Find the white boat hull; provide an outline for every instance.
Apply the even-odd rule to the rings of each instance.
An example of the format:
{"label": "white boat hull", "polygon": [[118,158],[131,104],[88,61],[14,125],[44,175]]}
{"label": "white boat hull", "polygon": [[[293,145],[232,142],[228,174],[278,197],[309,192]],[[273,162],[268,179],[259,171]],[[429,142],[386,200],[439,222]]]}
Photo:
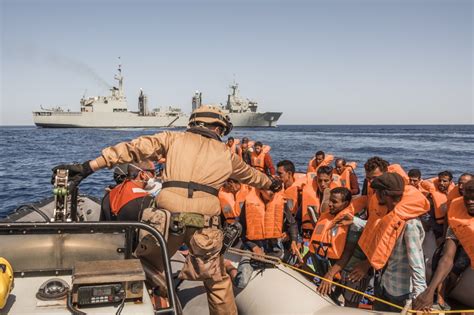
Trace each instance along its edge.
{"label": "white boat hull", "polygon": [[[114,113],[100,112],[48,112],[35,112],[33,117],[35,125],[39,127],[50,128],[146,128],[169,127],[187,127],[189,119],[188,114],[170,115],[142,116],[132,112],[118,112]],[[229,115],[233,123],[234,127],[275,127],[279,118],[282,113],[250,113],[230,113]]]}
{"label": "white boat hull", "polygon": [[153,128],[162,127],[183,126],[187,125],[188,119],[188,115],[170,116],[166,115],[148,116],[143,116],[130,112],[117,113],[95,112],[88,113],[74,112],[41,112],[45,114],[33,116],[35,125],[39,127],[56,128]]}

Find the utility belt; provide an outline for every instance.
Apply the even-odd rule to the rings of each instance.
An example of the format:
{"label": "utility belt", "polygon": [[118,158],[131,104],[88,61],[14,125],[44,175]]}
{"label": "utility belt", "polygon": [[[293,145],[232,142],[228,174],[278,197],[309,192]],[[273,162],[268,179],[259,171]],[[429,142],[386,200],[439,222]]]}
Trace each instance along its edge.
{"label": "utility belt", "polygon": [[179,181],[167,181],[162,184],[162,189],[171,188],[183,188],[188,190],[188,198],[192,198],[193,196],[194,191],[200,191],[208,193],[217,197],[219,192],[216,188],[202,184],[197,183],[190,181],[191,182]]}
{"label": "utility belt", "polygon": [[[165,209],[160,209],[153,207],[148,208],[144,209],[141,218],[142,222],[150,225],[159,231],[165,238],[167,240],[170,232],[174,234],[184,234],[186,227],[199,229],[210,228],[220,229],[220,216],[212,216],[188,212],[171,212]],[[140,239],[149,233],[145,231],[141,231]]]}
{"label": "utility belt", "polygon": [[220,216],[212,216],[195,213],[182,212],[180,213],[171,213],[169,229],[172,233],[181,234],[188,227],[201,229],[204,228],[220,228]]}

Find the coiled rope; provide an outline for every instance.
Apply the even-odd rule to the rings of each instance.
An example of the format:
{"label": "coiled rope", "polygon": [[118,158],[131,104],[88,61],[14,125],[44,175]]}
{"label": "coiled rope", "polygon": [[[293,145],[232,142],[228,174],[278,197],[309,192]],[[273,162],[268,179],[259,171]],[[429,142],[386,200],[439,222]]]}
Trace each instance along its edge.
{"label": "coiled rope", "polygon": [[323,281],[329,282],[331,284],[361,295],[365,297],[385,304],[398,309],[403,313],[422,314],[442,314],[465,313],[474,313],[474,309],[466,310],[431,310],[427,312],[416,310],[408,309],[395,304],[388,301],[366,293],[352,288],[310,272],[286,263],[279,258],[263,254],[258,254],[251,251],[233,248],[229,248],[228,252],[238,255],[248,257],[261,262],[272,264],[276,266],[281,265],[289,268],[304,274],[317,278]]}

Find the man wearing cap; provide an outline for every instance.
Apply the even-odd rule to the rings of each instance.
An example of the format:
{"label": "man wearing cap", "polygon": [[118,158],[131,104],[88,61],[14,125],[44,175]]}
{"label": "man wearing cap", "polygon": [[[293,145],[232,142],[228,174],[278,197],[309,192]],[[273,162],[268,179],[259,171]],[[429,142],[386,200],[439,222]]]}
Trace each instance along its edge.
{"label": "man wearing cap", "polygon": [[[246,164],[237,156],[231,153],[221,141],[221,136],[228,135],[232,128],[231,120],[217,108],[209,106],[201,106],[191,114],[188,129],[184,132],[162,132],[154,135],[144,136],[106,148],[102,151],[102,155],[95,159],[82,164],[62,165],[56,167],[52,170],[68,169],[70,178],[77,183],[94,172],[106,167],[110,168],[120,163],[127,163],[145,160],[157,161],[161,156],[166,156],[162,190],[155,199],[158,207],[171,213],[171,226],[175,229],[168,235],[167,247],[171,257],[184,242],[191,249],[180,276],[183,279],[203,281],[207,292],[210,314],[238,314],[234,299],[231,280],[225,271],[223,257],[220,253],[223,242],[223,234],[219,227],[220,202],[217,196],[219,189],[229,177],[237,179],[241,182],[258,188],[278,191],[281,187],[281,183],[254,169]],[[160,264],[160,251],[155,242],[144,242],[144,238],[137,248],[136,255],[141,259],[143,264],[153,267],[157,271],[162,271]]]}
{"label": "man wearing cap", "polygon": [[[366,226],[359,240],[359,244],[371,266],[379,272],[375,287],[375,296],[404,307],[407,301],[417,296],[426,289],[425,269],[422,244],[425,234],[419,216],[429,211],[429,203],[422,193],[413,186],[405,185],[404,179],[398,173],[385,173],[371,180],[371,187],[375,192],[374,200],[378,203],[370,213]],[[394,307],[375,301],[374,309],[380,311],[400,311]],[[357,280],[357,275],[351,273],[352,280]]]}

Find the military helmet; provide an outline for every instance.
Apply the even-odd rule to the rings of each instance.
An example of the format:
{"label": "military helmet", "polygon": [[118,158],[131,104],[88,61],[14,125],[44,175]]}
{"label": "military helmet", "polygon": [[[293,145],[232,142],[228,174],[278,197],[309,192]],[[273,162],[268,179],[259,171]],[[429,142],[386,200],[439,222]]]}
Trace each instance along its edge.
{"label": "military helmet", "polygon": [[190,117],[189,122],[189,127],[200,123],[211,124],[216,124],[220,125],[223,129],[223,135],[225,136],[229,134],[233,127],[231,122],[229,116],[225,115],[221,110],[215,107],[207,105],[203,105],[193,111]]}

